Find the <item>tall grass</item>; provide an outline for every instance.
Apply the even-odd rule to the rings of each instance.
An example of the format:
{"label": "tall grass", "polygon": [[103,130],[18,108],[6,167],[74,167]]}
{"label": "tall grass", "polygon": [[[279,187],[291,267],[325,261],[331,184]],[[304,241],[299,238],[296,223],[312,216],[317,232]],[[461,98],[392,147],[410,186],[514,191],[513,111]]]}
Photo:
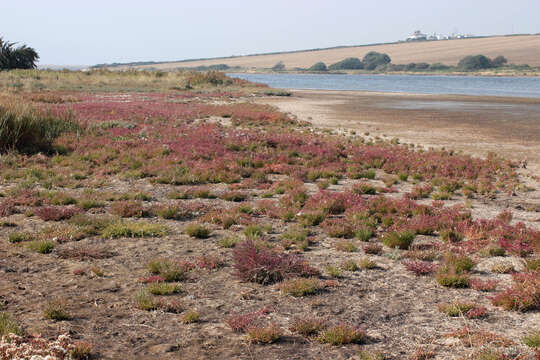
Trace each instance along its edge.
{"label": "tall grass", "polygon": [[176,71],[170,72],[148,71],[116,71],[102,70],[80,71],[27,70],[26,70],[0,71],[0,90],[15,91],[41,91],[45,90],[60,91],[117,92],[137,92],[186,91],[192,89],[196,91],[240,91],[244,90],[251,91],[262,91],[270,89],[265,85],[252,83],[239,79],[231,78],[220,72],[211,71],[207,73],[191,71]]}
{"label": "tall grass", "polygon": [[16,150],[24,153],[47,152],[51,151],[53,142],[58,137],[64,132],[75,130],[77,127],[70,114],[54,114],[37,109],[28,104],[22,102],[20,98],[14,97],[0,98],[0,152],[6,152],[12,150]]}

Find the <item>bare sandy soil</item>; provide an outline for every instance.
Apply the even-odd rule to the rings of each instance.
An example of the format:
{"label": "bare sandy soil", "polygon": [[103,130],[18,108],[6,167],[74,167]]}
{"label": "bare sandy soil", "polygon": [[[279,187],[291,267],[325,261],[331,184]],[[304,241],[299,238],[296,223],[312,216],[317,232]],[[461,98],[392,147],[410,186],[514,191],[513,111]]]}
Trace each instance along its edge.
{"label": "bare sandy soil", "polygon": [[403,64],[414,62],[422,62],[435,63],[440,62],[450,65],[456,65],[462,57],[469,55],[481,54],[491,57],[503,55],[512,63],[519,64],[528,64],[532,66],[540,66],[539,52],[540,44],[540,34],[530,36],[496,37],[474,39],[463,39],[443,41],[437,41],[354,47],[325,50],[254,56],[245,56],[233,58],[183,62],[174,62],[140,66],[135,68],[157,68],[163,70],[174,69],[180,67],[194,67],[203,65],[226,64],[232,67],[236,66],[244,68],[271,68],[279,61],[283,61],[286,67],[291,69],[297,67],[306,68],[321,60],[328,65],[350,57],[357,57],[361,58],[370,51],[374,51],[387,53],[392,59],[392,63]]}
{"label": "bare sandy soil", "polygon": [[527,162],[527,168],[535,175],[540,175],[540,99],[438,95],[395,94],[369,92],[294,90],[291,98],[265,98],[260,101],[277,106],[282,111],[293,113],[301,119],[308,120],[317,126],[333,129],[351,130],[385,138],[398,137],[402,142],[418,144],[428,147],[443,147],[485,157],[488,152],[495,152],[509,159]]}

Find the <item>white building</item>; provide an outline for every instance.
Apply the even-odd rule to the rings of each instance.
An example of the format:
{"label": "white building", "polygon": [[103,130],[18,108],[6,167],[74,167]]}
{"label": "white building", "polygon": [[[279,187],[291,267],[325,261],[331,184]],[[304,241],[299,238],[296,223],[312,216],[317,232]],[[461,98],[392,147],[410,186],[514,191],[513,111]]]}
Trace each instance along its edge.
{"label": "white building", "polygon": [[427,35],[422,33],[420,30],[417,30],[411,35],[407,38],[407,41],[416,41],[427,40]]}

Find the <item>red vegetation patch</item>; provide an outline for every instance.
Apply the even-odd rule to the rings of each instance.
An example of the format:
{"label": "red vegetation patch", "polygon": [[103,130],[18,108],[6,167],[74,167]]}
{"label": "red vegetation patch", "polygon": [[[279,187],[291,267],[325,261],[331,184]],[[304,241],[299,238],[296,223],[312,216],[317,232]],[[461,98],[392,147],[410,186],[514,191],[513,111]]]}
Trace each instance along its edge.
{"label": "red vegetation patch", "polygon": [[57,207],[52,206],[48,207],[41,207],[35,210],[34,213],[36,215],[40,218],[45,221],[59,221],[69,219],[75,215],[82,212],[80,209],[71,207]]}
{"label": "red vegetation patch", "polygon": [[135,217],[142,217],[145,211],[142,205],[139,201],[131,201],[118,201],[112,204],[110,212],[113,214],[124,218]]}
{"label": "red vegetation patch", "polygon": [[221,267],[225,264],[223,260],[215,256],[211,255],[204,255],[196,258],[196,263],[199,268],[210,270],[216,269]]}
{"label": "red vegetation patch", "polygon": [[507,310],[515,310],[523,312],[527,311],[540,309],[540,273],[518,273],[513,275],[514,284],[502,292],[496,295],[492,299],[492,303],[497,306],[500,306]]}
{"label": "red vegetation patch", "polygon": [[403,264],[406,268],[408,271],[413,272],[416,276],[427,275],[433,273],[437,269],[437,265],[429,262],[423,261],[417,261],[412,260],[408,261],[404,261]]}
{"label": "red vegetation patch", "polygon": [[260,318],[270,313],[270,309],[265,306],[254,312],[247,313],[241,314],[234,313],[229,316],[226,321],[233,331],[238,332],[245,332],[249,328],[259,322]]}
{"label": "red vegetation patch", "polygon": [[474,290],[487,292],[495,290],[499,282],[500,281],[494,280],[483,280],[475,278],[476,279],[471,279],[470,284],[470,285]]}
{"label": "red vegetation patch", "polygon": [[263,246],[257,246],[253,241],[247,241],[235,246],[234,253],[235,269],[239,278],[244,281],[255,282],[265,285],[281,281],[286,278],[299,277],[307,277],[319,275],[319,271],[311,266],[299,255],[293,254],[279,253]]}

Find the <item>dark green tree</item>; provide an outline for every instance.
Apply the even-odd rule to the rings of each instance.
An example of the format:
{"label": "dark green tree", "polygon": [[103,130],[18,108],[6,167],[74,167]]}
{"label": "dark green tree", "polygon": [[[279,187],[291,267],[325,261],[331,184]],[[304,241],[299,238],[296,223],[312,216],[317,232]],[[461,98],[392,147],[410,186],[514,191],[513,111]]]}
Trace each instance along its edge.
{"label": "dark green tree", "polygon": [[368,70],[374,70],[377,66],[381,65],[385,65],[391,62],[391,58],[386,54],[372,51],[366,54],[363,59],[364,68]]}
{"label": "dark green tree", "polygon": [[358,58],[350,57],[352,58],[347,58],[337,63],[333,64],[328,67],[329,70],[348,70],[363,69],[364,65],[360,59]]}
{"label": "dark green tree", "polygon": [[308,69],[310,71],[312,71],[323,72],[328,70],[326,64],[323,62],[317,62]]}
{"label": "dark green tree", "polygon": [[492,66],[495,67],[500,67],[508,63],[508,60],[503,56],[498,56],[492,60]]}
{"label": "dark green tree", "polygon": [[285,70],[285,66],[283,62],[281,61],[279,61],[279,62],[275,64],[272,68],[273,71],[281,71]]}
{"label": "dark green tree", "polygon": [[32,69],[36,67],[36,63],[39,58],[38,54],[33,48],[23,45],[16,47],[16,44],[4,40],[0,36],[0,70],[21,69]]}
{"label": "dark green tree", "polygon": [[458,64],[458,68],[468,71],[475,70],[487,69],[493,67],[492,61],[487,57],[483,55],[477,55],[473,56],[467,56],[461,59]]}

